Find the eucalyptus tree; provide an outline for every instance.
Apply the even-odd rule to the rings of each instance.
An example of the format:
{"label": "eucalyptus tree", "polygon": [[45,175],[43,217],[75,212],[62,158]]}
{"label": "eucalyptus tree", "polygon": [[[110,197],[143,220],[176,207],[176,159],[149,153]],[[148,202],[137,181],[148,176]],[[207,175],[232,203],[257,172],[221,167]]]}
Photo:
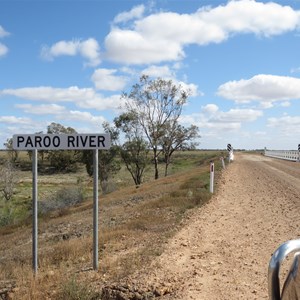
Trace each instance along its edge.
{"label": "eucalyptus tree", "polygon": [[114,123],[116,128],[124,134],[124,143],[120,147],[120,154],[123,161],[126,167],[135,183],[137,187],[143,182],[143,177],[145,169],[148,163],[148,156],[149,150],[148,143],[144,140],[141,127],[135,114],[131,112],[132,113],[123,113],[118,117],[114,119]]}
{"label": "eucalyptus tree", "polygon": [[178,150],[188,150],[193,149],[199,144],[196,142],[194,142],[195,139],[200,137],[199,134],[199,130],[197,126],[193,125],[187,128],[181,125],[177,122],[171,123],[167,122],[164,127],[164,134],[161,139],[160,144],[162,145],[162,149],[164,158],[165,166],[165,176],[169,175],[168,174],[168,168],[170,164],[173,153]]}
{"label": "eucalyptus tree", "polygon": [[[154,176],[155,180],[159,177],[158,164],[159,155],[171,147],[163,144],[160,144],[166,140],[165,138],[170,132],[166,129],[171,128],[183,129],[177,124],[182,113],[183,107],[187,102],[190,92],[184,89],[180,84],[176,84],[171,80],[166,80],[161,78],[153,79],[146,75],[142,75],[138,83],[134,85],[129,93],[123,93],[123,97],[125,100],[125,105],[127,112],[135,115],[140,126],[149,145],[153,152],[153,159],[155,172]],[[182,134],[189,133],[184,130],[182,130]],[[170,143],[170,137],[167,138],[169,145]],[[172,138],[179,139],[176,136]],[[171,150],[167,153],[173,153]],[[171,142],[171,146],[175,143]]]}

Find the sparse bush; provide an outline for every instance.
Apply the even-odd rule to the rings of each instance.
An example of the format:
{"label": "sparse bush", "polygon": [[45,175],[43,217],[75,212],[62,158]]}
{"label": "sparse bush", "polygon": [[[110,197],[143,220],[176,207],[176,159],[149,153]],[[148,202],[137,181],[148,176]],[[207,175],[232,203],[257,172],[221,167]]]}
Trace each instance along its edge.
{"label": "sparse bush", "polygon": [[14,218],[13,217],[13,213],[11,208],[10,205],[6,204],[2,209],[1,207],[0,214],[0,227],[6,226],[12,223]]}
{"label": "sparse bush", "polygon": [[109,178],[109,180],[101,182],[100,183],[103,195],[104,194],[108,194],[115,191],[116,189],[117,191],[117,187],[115,183],[112,179],[110,180]]}
{"label": "sparse bush", "polygon": [[10,161],[7,161],[5,165],[4,166],[0,166],[0,192],[7,202],[8,201],[13,197],[14,189],[17,181],[17,177],[15,173],[15,169]]}
{"label": "sparse bush", "polygon": [[10,202],[6,202],[1,206],[0,207],[0,227],[8,226],[9,225],[13,225],[17,224],[26,219],[29,215],[29,214],[28,210],[21,206],[16,206],[14,203]]}
{"label": "sparse bush", "polygon": [[73,276],[68,282],[63,285],[62,291],[60,296],[59,299],[68,300],[88,300],[99,299],[99,294],[95,292],[91,291],[87,285],[83,283],[79,283]]}
{"label": "sparse bush", "polygon": [[83,191],[81,187],[69,187],[61,189],[49,196],[44,200],[40,202],[39,203],[39,212],[42,214],[46,214],[51,211],[64,209],[65,208],[70,207],[82,202],[84,198]]}

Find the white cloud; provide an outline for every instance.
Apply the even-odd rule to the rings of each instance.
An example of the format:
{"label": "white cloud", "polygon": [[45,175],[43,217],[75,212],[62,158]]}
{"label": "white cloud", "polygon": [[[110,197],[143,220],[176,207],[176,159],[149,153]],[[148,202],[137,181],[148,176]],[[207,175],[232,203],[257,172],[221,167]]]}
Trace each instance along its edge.
{"label": "white cloud", "polygon": [[8,49],[4,44],[0,43],[0,57],[6,55],[8,53]]}
{"label": "white cloud", "polygon": [[9,124],[20,124],[18,125],[30,124],[32,122],[31,119],[23,117],[7,116],[0,116],[0,123]]}
{"label": "white cloud", "polygon": [[[0,43],[0,57],[6,55],[8,52],[9,51],[7,46],[6,46],[2,43]],[[8,32],[4,30],[4,29],[0,24],[0,38],[2,38],[9,35],[9,33]]]}
{"label": "white cloud", "polygon": [[65,102],[76,101],[74,102],[80,101],[80,99],[92,98],[95,97],[95,90],[88,88],[81,89],[76,86],[74,86],[67,88],[55,88],[47,86],[42,86],[40,87],[28,87],[16,89],[5,89],[0,91],[0,95],[9,95],[29,100],[33,100],[51,102]]}
{"label": "white cloud", "polygon": [[21,109],[23,109],[25,113],[40,115],[57,114],[65,112],[65,108],[66,107],[55,104],[44,104],[40,105],[24,104],[16,104],[15,107]]}
{"label": "white cloud", "polygon": [[152,65],[147,68],[143,69],[140,73],[144,75],[147,75],[154,78],[158,78],[156,77],[162,78],[166,80],[172,80],[173,84],[180,85],[183,90],[188,91],[191,97],[196,96],[201,96],[204,94],[198,90],[198,86],[195,84],[191,83],[187,83],[183,81],[179,81],[176,77],[176,74],[172,69],[165,65],[163,66],[158,66]]}
{"label": "white cloud", "polygon": [[175,76],[171,69],[167,66],[166,65],[162,66],[157,66],[154,65],[150,66],[141,71],[141,74],[143,74],[147,75],[151,77],[155,77],[168,78],[173,77]]}
{"label": "white cloud", "polygon": [[219,43],[225,41],[233,35],[249,33],[267,37],[280,34],[297,29],[300,25],[300,13],[288,6],[285,6],[271,2],[267,3],[263,3],[252,0],[243,0],[239,1],[230,1],[225,5],[220,5],[214,8],[210,7],[206,7],[190,14],[181,14],[170,12],[162,12],[150,15],[135,21],[127,27],[122,28],[114,26],[106,37],[105,42],[107,53],[107,57],[114,61],[129,64],[141,64],[158,63],[164,61],[177,61],[182,59],[185,55],[183,48],[188,45],[192,44],[205,45],[212,43]]}
{"label": "white cloud", "polygon": [[119,109],[124,105],[124,101],[121,96],[122,95],[113,95],[109,97],[102,97],[100,94],[98,97],[94,98],[89,98],[85,99],[78,104],[79,107],[89,109],[95,109],[100,111],[103,110],[111,109],[117,111],[121,110]]}
{"label": "white cloud", "polygon": [[117,15],[114,19],[114,23],[120,23],[129,21],[133,19],[138,19],[142,17],[145,10],[145,6],[143,5],[139,5],[134,7],[129,11],[127,12],[123,12]]}
{"label": "white cloud", "polygon": [[285,76],[279,76],[259,74],[247,80],[231,81],[224,84],[219,87],[217,94],[222,97],[232,100],[238,103],[246,103],[250,101],[259,101],[263,103],[267,107],[271,107],[273,101],[287,101],[293,99],[300,99],[300,78],[289,77]]}
{"label": "white cloud", "polygon": [[91,38],[87,40],[80,43],[79,49],[79,53],[89,61],[87,64],[88,66],[92,66],[94,67],[100,64],[101,60],[100,59],[100,48],[98,43],[95,39]]}
{"label": "white cloud", "polygon": [[[12,137],[13,134],[31,134],[45,130],[45,129],[48,124],[45,122],[40,122],[36,120],[32,120],[28,119],[28,122],[16,123],[18,122],[13,123],[9,123],[5,125],[5,135],[3,135],[4,139],[5,140]],[[19,119],[21,118],[11,117],[14,118]]]}
{"label": "white cloud", "polygon": [[79,40],[65,41],[60,41],[51,46],[52,47],[46,46],[42,46],[41,55],[43,59],[52,60],[56,57],[61,56],[71,56],[80,55],[89,61],[85,65],[92,66],[97,66],[101,62],[100,57],[100,48],[98,43],[94,38],[90,38],[83,41]]}
{"label": "white cloud", "polygon": [[[24,110],[25,114],[26,113],[42,115],[54,115],[56,120],[63,121],[76,121],[77,124],[82,122],[85,124],[89,124],[101,126],[102,123],[107,120],[104,117],[92,115],[90,112],[75,110],[70,110],[66,109],[66,107],[54,104],[45,104],[40,105],[24,104],[19,104],[14,106]],[[10,123],[13,124],[17,123],[15,117],[7,117],[2,121],[6,120],[6,123]],[[23,123],[30,124],[32,120],[25,118],[18,118],[19,123],[23,121]],[[0,122],[1,124],[1,117]]]}
{"label": "white cloud", "polygon": [[103,69],[96,69],[92,76],[92,80],[94,83],[96,88],[99,90],[119,91],[123,90],[127,82],[127,78],[123,76],[119,76],[113,75],[118,71],[115,69],[107,69],[101,68]]}
{"label": "white cloud", "polygon": [[209,9],[199,10],[199,16],[205,23],[216,24],[224,33],[224,37],[228,37],[229,35],[239,33],[252,33],[265,36],[269,36],[281,34],[285,32],[297,29],[300,23],[300,16],[299,11],[295,11],[291,7],[282,5],[272,2],[267,3],[257,2],[253,0],[242,0],[240,1],[230,1],[224,6],[219,6],[213,9]]}
{"label": "white cloud", "polygon": [[250,109],[231,109],[227,112],[220,112],[216,114],[212,117],[210,121],[212,122],[223,123],[235,123],[250,122],[254,121],[259,117],[263,115],[262,111]]}
{"label": "white cloud", "polygon": [[292,104],[288,101],[287,101],[280,103],[280,106],[283,107],[290,107],[291,105]]}
{"label": "white cloud", "polygon": [[66,115],[66,119],[69,120],[80,122],[91,123],[101,126],[104,121],[106,121],[106,119],[104,117],[100,116],[95,116],[90,113],[91,112],[86,112],[70,110],[68,114]]}
{"label": "white cloud", "polygon": [[4,30],[4,29],[0,24],[0,38],[2,38],[6,36],[10,35],[10,33]]}
{"label": "white cloud", "polygon": [[298,68],[293,68],[289,71],[292,73],[299,73],[300,71],[300,67],[296,67]]}
{"label": "white cloud", "polygon": [[213,104],[207,104],[206,106],[202,107],[202,111],[205,113],[211,114],[216,113],[219,109],[219,107],[217,105]]}
{"label": "white cloud", "polygon": [[56,103],[67,102],[71,102],[79,107],[100,110],[113,109],[118,110],[122,102],[120,95],[115,95],[108,97],[104,97],[94,91],[96,90],[89,88],[85,88],[81,89],[76,86],[67,88],[40,87],[21,88],[19,89],[8,89],[0,90],[0,96],[13,96],[27,100],[45,102]]}
{"label": "white cloud", "polygon": [[203,96],[204,94],[200,91],[198,90],[198,86],[195,84],[191,83],[187,83],[180,81],[176,82],[178,81],[174,80],[174,83],[177,84],[181,85],[184,90],[189,92],[189,95],[192,97],[199,96]]}
{"label": "white cloud", "polygon": [[114,61],[126,64],[139,64],[158,63],[162,61],[167,61],[180,60],[185,56],[180,44],[175,41],[172,41],[161,39],[152,40],[146,36],[138,32],[130,30],[122,30],[118,28],[113,28],[110,33],[106,36],[105,41],[107,52],[107,57]]}
{"label": "white cloud", "polygon": [[[272,118],[268,118],[268,121],[267,126],[273,128],[277,128],[278,131],[282,133],[286,136],[295,136],[295,134],[300,134],[300,117],[298,116],[293,117],[291,116],[285,115],[285,116],[277,118],[273,117]],[[299,141],[295,141],[295,145],[297,142]]]}
{"label": "white cloud", "polygon": [[191,124],[195,124],[201,129],[210,129],[216,132],[223,131],[228,131],[237,130],[241,128],[242,124],[248,122],[252,122],[256,120],[263,115],[262,111],[258,110],[248,109],[231,109],[226,112],[221,111],[217,105],[213,104],[208,104],[202,108],[201,113],[189,115],[183,115],[180,119],[181,123]]}

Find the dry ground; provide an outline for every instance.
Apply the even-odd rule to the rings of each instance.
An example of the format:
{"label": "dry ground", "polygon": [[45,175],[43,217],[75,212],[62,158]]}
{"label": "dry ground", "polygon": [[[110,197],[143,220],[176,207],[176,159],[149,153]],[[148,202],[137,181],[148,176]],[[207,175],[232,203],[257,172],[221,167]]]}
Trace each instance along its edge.
{"label": "dry ground", "polygon": [[231,300],[236,299],[268,299],[267,271],[270,257],[276,248],[282,243],[290,239],[300,238],[299,226],[300,220],[300,163],[272,159],[257,155],[249,155],[239,154],[223,175],[222,181],[218,192],[207,205],[195,211],[189,219],[185,227],[169,242],[166,251],[153,264],[153,269],[140,282],[144,280],[155,285],[165,285],[170,292],[166,291],[163,299]]}

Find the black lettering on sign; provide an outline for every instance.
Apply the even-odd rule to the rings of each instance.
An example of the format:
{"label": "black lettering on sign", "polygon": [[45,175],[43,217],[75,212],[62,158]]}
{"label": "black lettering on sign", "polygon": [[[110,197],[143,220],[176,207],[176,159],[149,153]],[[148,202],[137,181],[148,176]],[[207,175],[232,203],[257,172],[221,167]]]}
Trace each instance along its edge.
{"label": "black lettering on sign", "polygon": [[96,147],[96,142],[95,144],[96,140],[95,142],[96,136],[90,136],[89,142],[89,146],[92,147]]}
{"label": "black lettering on sign", "polygon": [[51,140],[49,136],[45,136],[43,142],[43,143],[45,147],[49,147],[51,143]]}
{"label": "black lettering on sign", "polygon": [[18,136],[17,139],[17,147],[20,147],[20,143],[23,143],[25,140],[23,136]]}
{"label": "black lettering on sign", "polygon": [[33,144],[33,143],[31,139],[29,135],[26,141],[25,147],[29,146],[34,147]]}
{"label": "black lettering on sign", "polygon": [[42,147],[41,140],[42,142],[42,138],[40,136],[36,136],[35,139],[35,147],[40,146],[38,147]]}
{"label": "black lettering on sign", "polygon": [[75,147],[75,137],[73,136],[68,136],[68,143],[67,144],[68,148],[72,146],[73,147]]}
{"label": "black lettering on sign", "polygon": [[60,140],[59,136],[55,136],[53,139],[53,143],[54,147],[59,147],[60,145]]}
{"label": "black lettering on sign", "polygon": [[104,147],[105,149],[105,142],[104,144],[105,140],[105,137],[103,136],[98,136],[98,146],[99,148],[101,143],[103,148]]}
{"label": "black lettering on sign", "polygon": [[84,136],[80,136],[80,139],[83,146],[84,148],[86,145],[88,140],[88,136],[82,137]]}

